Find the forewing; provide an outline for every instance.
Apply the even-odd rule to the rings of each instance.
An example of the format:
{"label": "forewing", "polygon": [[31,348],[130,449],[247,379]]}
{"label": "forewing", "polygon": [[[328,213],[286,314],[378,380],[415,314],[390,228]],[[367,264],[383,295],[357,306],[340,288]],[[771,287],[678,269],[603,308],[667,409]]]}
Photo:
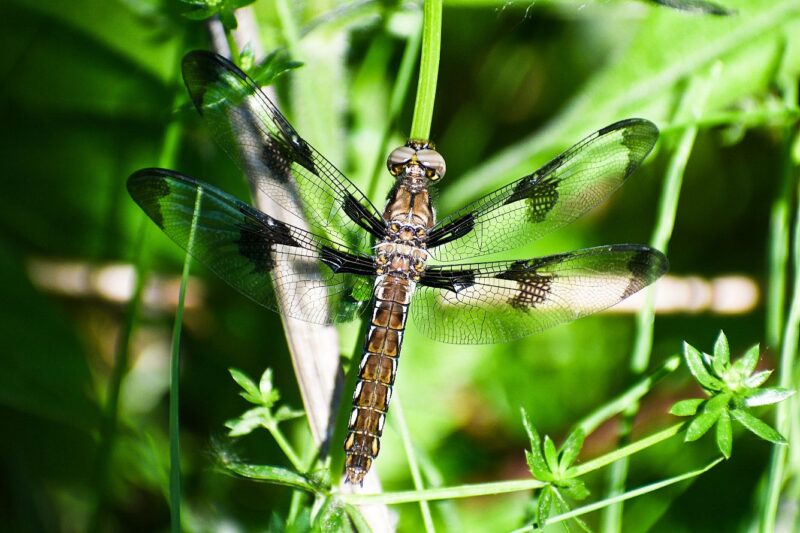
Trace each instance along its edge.
{"label": "forewing", "polygon": [[412,301],[411,315],[417,327],[426,335],[442,342],[472,344],[503,342],[526,336],[610,307],[652,283],[668,270],[668,261],[660,251],[638,245],[612,245],[527,260],[492,262],[450,266],[430,267],[425,271]]}
{"label": "forewing", "polygon": [[628,119],[608,126],[589,136],[563,153],[535,172],[489,194],[439,221],[429,234],[428,245],[433,257],[440,261],[458,261],[514,248],[539,238],[550,232],[567,224],[602,202],[623,183],[651,151],[658,137],[658,130],[655,125],[645,119]]}
{"label": "forewing", "polygon": [[225,58],[209,52],[195,51],[184,56],[182,65],[183,77],[193,103],[203,117],[218,144],[227,152],[257,187],[285,210],[279,216],[290,224],[301,225],[295,217],[302,214],[316,232],[365,252],[371,244],[371,236],[380,233],[383,227],[379,213],[357,187],[299,135],[254,81]]}
{"label": "forewing", "polygon": [[161,169],[146,169],[135,172],[128,180],[128,190],[133,199],[168,236],[235,289],[259,304],[294,318],[321,324],[346,321],[356,317],[371,297],[373,268],[371,259],[332,241],[321,238],[273,218],[211,186],[174,172]]}

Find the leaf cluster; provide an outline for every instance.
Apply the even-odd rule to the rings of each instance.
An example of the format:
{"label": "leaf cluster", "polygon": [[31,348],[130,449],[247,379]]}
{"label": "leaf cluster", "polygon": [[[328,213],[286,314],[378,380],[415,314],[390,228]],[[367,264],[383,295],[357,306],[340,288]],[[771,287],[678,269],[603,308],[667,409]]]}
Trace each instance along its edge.
{"label": "leaf cluster", "polygon": [[773,428],[752,414],[750,408],[778,403],[794,394],[794,390],[778,387],[760,387],[771,376],[772,370],[756,371],[759,358],[759,345],[754,345],[738,360],[731,362],[729,344],[724,332],[720,332],[714,346],[713,354],[703,353],[684,341],[683,354],[691,373],[709,397],[679,401],[671,408],[670,413],[679,416],[694,416],[688,426],[685,438],[686,442],[698,440],[716,423],[716,442],[719,449],[727,459],[732,455],[732,419],[759,437],[777,444],[786,444],[785,438]]}

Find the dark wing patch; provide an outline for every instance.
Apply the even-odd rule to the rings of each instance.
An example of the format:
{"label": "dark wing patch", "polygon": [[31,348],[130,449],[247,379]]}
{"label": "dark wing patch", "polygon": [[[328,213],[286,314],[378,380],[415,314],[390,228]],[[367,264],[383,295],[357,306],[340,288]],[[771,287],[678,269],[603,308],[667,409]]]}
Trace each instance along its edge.
{"label": "dark wing patch", "polygon": [[502,342],[520,338],[610,307],[655,281],[668,270],[668,260],[659,251],[640,245],[612,245],[520,261],[502,261],[461,265],[428,267],[416,290],[410,313],[417,327],[426,335],[442,342],[470,344]]}
{"label": "dark wing patch", "polygon": [[438,261],[447,262],[458,261],[511,249],[539,238],[571,222],[602,202],[623,183],[651,151],[658,137],[658,129],[649,121],[642,119],[629,119],[608,126],[589,136],[563,153],[535,172],[493,192],[440,220],[431,230],[428,245],[432,255]]}
{"label": "dark wing patch", "polygon": [[354,318],[368,303],[375,274],[366,268],[372,264],[371,258],[336,242],[316,236],[274,218],[211,186],[174,172],[161,169],[144,169],[133,174],[128,181],[128,190],[134,200],[159,226],[168,236],[235,289],[259,304],[294,318],[320,324],[348,321]]}
{"label": "dark wing patch", "polygon": [[228,60],[210,52],[194,51],[184,57],[182,66],[184,81],[195,106],[203,117],[216,141],[242,169],[250,181],[286,211],[285,223],[302,226],[300,219],[304,219],[316,233],[366,252],[371,245],[372,237],[361,229],[374,227],[381,215],[356,186],[299,135],[255,82]]}

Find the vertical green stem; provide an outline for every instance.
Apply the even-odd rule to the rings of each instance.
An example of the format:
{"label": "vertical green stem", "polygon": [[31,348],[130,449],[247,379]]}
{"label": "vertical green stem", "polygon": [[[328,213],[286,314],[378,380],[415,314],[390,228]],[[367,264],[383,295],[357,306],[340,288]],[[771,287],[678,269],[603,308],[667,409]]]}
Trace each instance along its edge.
{"label": "vertical green stem", "polygon": [[410,138],[425,140],[429,138],[435,99],[441,44],[442,0],[425,0],[423,16],[422,46],[419,79],[412,125],[410,134]]}
{"label": "vertical green stem", "polygon": [[409,90],[413,68],[416,63],[417,55],[420,45],[422,32],[420,26],[407,40],[403,55],[391,95],[388,115],[380,144],[379,155],[374,165],[367,193],[368,198],[373,199],[377,191],[377,185],[379,181],[379,175],[384,166],[385,158],[388,151],[388,143],[394,123],[400,112]]}
{"label": "vertical green stem", "polygon": [[[698,130],[696,125],[686,127],[679,139],[677,147],[669,162],[660,198],[656,225],[650,242],[651,246],[666,253],[674,226],[683,176]],[[651,288],[646,294],[646,301],[636,318],[636,334],[631,362],[631,371],[637,376],[643,374],[649,365],[653,339],[654,311],[654,293]],[[696,78],[690,81],[675,117],[678,120],[696,119],[701,115],[714,80],[718,77],[721,67],[717,62],[712,67],[709,75]],[[629,460],[625,459],[613,465],[609,472],[607,483],[607,496],[612,497],[624,492]],[[622,501],[605,509],[602,518],[603,530],[613,532],[621,530],[622,512]],[[635,417],[639,408],[637,401],[625,411],[619,439],[623,443],[628,441]]]}
{"label": "vertical green stem", "polygon": [[[393,418],[396,423],[401,438],[408,462],[415,490],[424,490],[424,485],[414,449],[404,415],[400,399],[395,395],[393,403],[394,416]],[[422,517],[426,532],[431,533],[435,531],[429,503],[421,499],[419,504]]]}
{"label": "vertical green stem", "polygon": [[[798,387],[798,378],[795,374],[795,367],[800,339],[800,180],[796,180],[794,176],[796,162],[792,160],[791,149],[797,137],[796,126],[787,130],[785,158],[783,171],[787,189],[791,191],[793,181],[796,188],[797,210],[795,214],[792,242],[794,281],[792,289],[792,297],[783,333],[779,371],[779,385],[784,388]],[[790,447],[774,444],[770,464],[767,484],[767,494],[762,514],[761,531],[774,531],[781,492],[785,482],[787,457]],[[776,429],[784,435],[788,435],[793,432],[797,423],[796,419],[798,400],[795,396],[777,406]],[[785,85],[792,87],[787,91],[786,100],[789,106],[796,106],[797,92],[796,82]],[[780,276],[785,284],[784,265],[772,263],[771,276]],[[771,302],[773,306],[783,305],[783,295],[769,294],[777,300]],[[776,203],[785,203],[787,212],[786,217],[788,223],[788,207],[792,199],[788,196],[784,202],[779,198]],[[799,446],[796,441],[790,437],[789,442],[791,447]],[[781,228],[774,225],[771,230],[779,232]],[[776,268],[781,268],[782,272],[777,272]],[[772,313],[779,313],[776,308]],[[771,255],[771,260],[777,258]],[[781,291],[786,286],[782,284]],[[780,237],[780,233],[773,236]]]}
{"label": "vertical green stem", "polygon": [[202,188],[198,187],[182,275],[172,337],[170,380],[169,428],[170,436],[170,482],[169,486],[170,500],[171,532],[180,533],[181,529],[181,483],[179,415],[180,379],[180,342],[186,289],[189,277],[192,253],[203,192]]}

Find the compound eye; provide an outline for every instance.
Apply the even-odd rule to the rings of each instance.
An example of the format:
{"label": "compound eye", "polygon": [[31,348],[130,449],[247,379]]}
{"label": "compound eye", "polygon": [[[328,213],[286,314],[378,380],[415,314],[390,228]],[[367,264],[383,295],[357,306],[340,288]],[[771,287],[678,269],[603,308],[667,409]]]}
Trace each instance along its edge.
{"label": "compound eye", "polygon": [[416,152],[412,148],[405,146],[401,147],[397,148],[391,152],[387,159],[387,167],[390,172],[391,173],[396,176],[401,172],[403,168],[412,158]]}
{"label": "compound eye", "polygon": [[431,180],[435,181],[443,177],[446,171],[446,164],[443,156],[436,151],[431,149],[425,149],[417,152],[417,159],[421,165],[431,172],[429,172]]}

